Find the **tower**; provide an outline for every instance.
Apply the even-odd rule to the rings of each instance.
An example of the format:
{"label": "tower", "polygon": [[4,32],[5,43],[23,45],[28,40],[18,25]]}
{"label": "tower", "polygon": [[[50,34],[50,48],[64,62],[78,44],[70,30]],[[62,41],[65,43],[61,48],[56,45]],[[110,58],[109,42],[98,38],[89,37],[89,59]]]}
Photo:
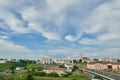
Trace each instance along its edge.
{"label": "tower", "polygon": [[80,59],[82,60],[83,59],[82,52],[80,54]]}

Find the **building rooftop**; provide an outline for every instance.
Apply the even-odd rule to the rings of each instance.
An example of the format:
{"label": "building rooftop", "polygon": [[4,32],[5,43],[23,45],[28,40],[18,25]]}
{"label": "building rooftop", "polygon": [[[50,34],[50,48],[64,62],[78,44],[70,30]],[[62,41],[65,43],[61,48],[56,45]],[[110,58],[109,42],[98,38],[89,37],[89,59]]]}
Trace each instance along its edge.
{"label": "building rooftop", "polygon": [[91,62],[87,64],[95,64],[99,63],[104,65],[109,64],[120,65],[120,62]]}

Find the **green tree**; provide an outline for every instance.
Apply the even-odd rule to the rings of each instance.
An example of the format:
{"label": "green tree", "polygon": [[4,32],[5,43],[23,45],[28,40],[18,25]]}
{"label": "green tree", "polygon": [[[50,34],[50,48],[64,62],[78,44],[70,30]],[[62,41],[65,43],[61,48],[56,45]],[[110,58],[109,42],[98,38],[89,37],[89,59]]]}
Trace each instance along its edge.
{"label": "green tree", "polygon": [[45,67],[38,67],[38,71],[42,71],[44,68]]}
{"label": "green tree", "polygon": [[30,74],[28,74],[25,78],[25,80],[34,80],[33,76]]}
{"label": "green tree", "polygon": [[10,72],[14,74],[15,73],[14,69],[15,71],[15,66],[11,66],[10,69],[11,70],[13,70]]}
{"label": "green tree", "polygon": [[57,73],[53,72],[51,73],[49,73],[48,76],[51,77],[59,77],[59,75]]}
{"label": "green tree", "polygon": [[66,65],[63,64],[59,65],[59,68],[65,68],[65,66]]}
{"label": "green tree", "polygon": [[98,59],[94,59],[95,62],[98,62],[100,60]]}
{"label": "green tree", "polygon": [[73,67],[73,71],[76,71],[78,68],[75,64]]}
{"label": "green tree", "polygon": [[77,60],[73,60],[73,63],[77,63]]}
{"label": "green tree", "polygon": [[46,73],[44,72],[39,72],[39,76],[46,76]]}
{"label": "green tree", "polygon": [[37,76],[46,76],[46,73],[44,72],[32,72],[32,75]]}

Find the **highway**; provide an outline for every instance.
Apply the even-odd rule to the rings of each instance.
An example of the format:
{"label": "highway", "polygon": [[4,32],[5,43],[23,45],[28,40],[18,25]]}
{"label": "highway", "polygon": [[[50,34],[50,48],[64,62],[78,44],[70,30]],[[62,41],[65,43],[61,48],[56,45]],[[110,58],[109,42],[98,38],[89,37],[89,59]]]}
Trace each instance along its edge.
{"label": "highway", "polygon": [[98,76],[100,76],[110,80],[120,80],[120,75],[109,73],[111,72],[100,71],[94,70],[90,70],[82,68],[78,68],[81,69],[90,73],[92,73]]}
{"label": "highway", "polygon": [[96,72],[105,76],[111,77],[112,78],[116,80],[120,80],[120,75],[113,74],[108,72],[100,72],[96,71]]}

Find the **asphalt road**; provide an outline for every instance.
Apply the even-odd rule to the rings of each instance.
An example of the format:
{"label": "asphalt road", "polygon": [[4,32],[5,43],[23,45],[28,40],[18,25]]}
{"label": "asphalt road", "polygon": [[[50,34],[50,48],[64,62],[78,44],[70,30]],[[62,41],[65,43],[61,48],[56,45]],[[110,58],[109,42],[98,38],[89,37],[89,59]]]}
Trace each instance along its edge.
{"label": "asphalt road", "polygon": [[[110,77],[117,80],[120,80],[120,75],[112,74],[108,72],[98,72],[97,70],[97,73]],[[95,70],[95,72],[96,72],[96,71]]]}
{"label": "asphalt road", "polygon": [[[102,75],[112,78],[116,80],[120,80],[120,75],[109,73],[111,72],[100,71],[92,70],[88,70],[94,72],[95,72]],[[79,69],[83,69],[85,68],[81,68]]]}

